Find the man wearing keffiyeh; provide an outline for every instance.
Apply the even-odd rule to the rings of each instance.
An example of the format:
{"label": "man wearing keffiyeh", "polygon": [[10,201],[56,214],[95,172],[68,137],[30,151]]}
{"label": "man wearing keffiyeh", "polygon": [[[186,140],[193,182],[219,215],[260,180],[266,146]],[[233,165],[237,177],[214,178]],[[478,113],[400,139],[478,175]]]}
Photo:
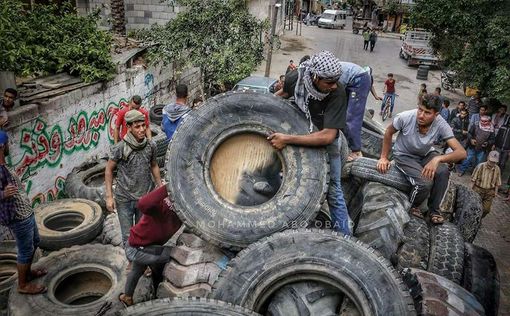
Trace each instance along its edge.
{"label": "man wearing keffiyeh", "polygon": [[[299,69],[289,72],[286,76],[283,91],[280,95],[285,98],[294,97],[296,104],[310,121],[309,134],[303,135],[291,135],[280,133],[273,133],[267,138],[275,149],[282,149],[287,145],[312,146],[320,147],[327,146],[330,163],[330,181],[328,193],[328,202],[333,224],[333,229],[351,236],[348,213],[341,186],[341,168],[339,134],[345,126],[347,103],[347,99],[344,87],[339,84],[338,80],[342,73],[342,68],[339,60],[330,52],[324,51],[314,55],[308,60],[299,65]],[[319,130],[314,132],[314,125]]]}

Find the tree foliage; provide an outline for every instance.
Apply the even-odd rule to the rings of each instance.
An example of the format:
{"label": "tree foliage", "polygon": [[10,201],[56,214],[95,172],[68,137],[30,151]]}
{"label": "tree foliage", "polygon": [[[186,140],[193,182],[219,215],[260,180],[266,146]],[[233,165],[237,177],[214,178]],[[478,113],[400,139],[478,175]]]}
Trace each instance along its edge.
{"label": "tree foliage", "polygon": [[110,55],[111,37],[107,33],[98,30],[97,25],[98,14],[86,16],[78,16],[74,8],[68,2],[61,6],[53,5],[34,5],[33,10],[25,11],[21,0],[0,0],[0,36],[2,42],[0,46],[0,70],[12,71],[22,76],[51,74],[64,71],[77,75],[87,82],[110,79],[115,68]]}
{"label": "tree foliage", "polygon": [[263,59],[263,45],[260,40],[261,32],[267,30],[268,24],[259,21],[249,14],[244,0],[178,0],[178,4],[186,8],[164,26],[153,25],[150,30],[141,31],[138,35],[145,42],[151,45],[148,51],[149,60],[154,63],[160,62],[177,64],[185,67],[189,66],[201,68],[206,89],[209,90],[214,87],[229,85],[249,75]]}
{"label": "tree foliage", "polygon": [[412,12],[411,20],[415,27],[424,27],[433,33],[432,45],[439,53],[446,67],[456,71],[460,79],[469,85],[478,87],[486,95],[509,101],[510,97],[510,18],[510,0],[418,0]]}

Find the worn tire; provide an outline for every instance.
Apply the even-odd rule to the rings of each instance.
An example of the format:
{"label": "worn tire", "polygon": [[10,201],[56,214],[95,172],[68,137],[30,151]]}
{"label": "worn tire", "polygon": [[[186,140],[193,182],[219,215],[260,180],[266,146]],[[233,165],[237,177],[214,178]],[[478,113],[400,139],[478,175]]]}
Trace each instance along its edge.
{"label": "worn tire", "polygon": [[374,158],[378,159],[380,157],[383,141],[383,136],[377,133],[362,127],[361,134],[361,141],[362,145],[361,150],[365,157]]}
{"label": "worn tire", "polygon": [[104,182],[106,163],[107,165],[107,159],[100,159],[98,160],[88,161],[73,169],[71,173],[67,177],[65,183],[65,193],[70,198],[81,198],[98,203],[101,207],[106,208],[105,195],[105,186]]}
{"label": "worn tire", "polygon": [[308,134],[309,123],[300,110],[283,100],[272,95],[244,91],[224,93],[207,100],[205,104],[185,117],[173,137],[167,153],[167,188],[178,215],[189,229],[204,239],[223,248],[238,250],[272,233],[286,229],[293,222],[310,223],[315,217],[326,197],[328,185],[328,169],[326,151],[321,149],[298,146],[288,146],[276,153],[283,167],[283,182],[273,197],[261,204],[252,206],[239,206],[220,197],[213,187],[210,172],[212,156],[220,144],[235,135],[248,134],[264,137],[272,131],[294,134]]}
{"label": "worn tire", "polygon": [[279,290],[273,297],[269,305],[267,314],[274,316],[299,315],[319,316],[326,315],[335,315],[338,308],[342,300],[342,294],[334,288],[322,283],[314,282],[297,282],[285,286]]}
{"label": "worn tire", "polygon": [[88,243],[94,239],[101,231],[104,219],[102,210],[99,204],[83,199],[62,199],[37,206],[34,212],[36,222],[39,230],[40,240],[40,247],[49,250],[57,250],[66,247]]}
{"label": "worn tire", "polygon": [[376,121],[372,119],[369,115],[368,110],[366,110],[364,114],[363,123],[362,122],[362,127],[375,133],[380,135],[384,135],[385,131],[385,129],[383,125]]}
{"label": "worn tire", "polygon": [[393,164],[390,167],[389,171],[384,174],[379,173],[376,168],[377,164],[377,160],[368,158],[361,157],[354,161],[351,167],[351,175],[370,181],[378,182],[390,186],[408,194],[411,190],[411,185],[403,173]]}
{"label": "worn tire", "polygon": [[484,308],[486,316],[497,316],[499,308],[500,288],[500,278],[495,260],[491,253],[485,249],[469,243],[465,243],[465,263],[463,280],[462,284],[464,288],[473,294]]}
{"label": "worn tire", "polygon": [[114,246],[122,246],[122,236],[119,219],[117,213],[110,213],[106,215],[103,223],[103,227],[102,231],[100,235],[100,239],[102,244],[110,244]]}
{"label": "worn tire", "polygon": [[454,222],[457,226],[466,242],[473,242],[477,234],[481,224],[481,220],[483,212],[480,196],[475,192],[466,186],[458,184],[457,187],[457,191],[455,207]]}
{"label": "worn tire", "polygon": [[[17,253],[16,242],[13,240],[8,240],[0,242],[0,312],[6,309],[9,293],[10,290],[17,280]],[[38,261],[42,254],[40,250],[41,249],[37,249],[34,255],[34,263]]]}
{"label": "worn tire", "polygon": [[158,125],[160,125],[162,121],[163,117],[163,113],[162,111],[165,105],[163,104],[156,104],[149,109],[149,118],[151,123]]}
{"label": "worn tire", "polygon": [[485,315],[483,308],[473,295],[457,284],[452,282],[447,279],[432,273],[416,269],[404,269],[403,276],[404,281],[410,289],[410,293],[415,301],[415,305],[418,315],[451,316],[462,316],[466,315],[475,316],[481,316]]}
{"label": "worn tire", "polygon": [[263,314],[273,294],[286,285],[296,282],[314,281],[328,284],[343,292],[353,300],[363,315],[415,315],[413,304],[406,288],[389,262],[366,245],[355,239],[327,230],[300,229],[284,231],[263,239],[251,245],[242,251],[233,259],[214,285],[210,297],[246,307]]}
{"label": "worn tire", "polygon": [[168,148],[169,141],[161,127],[155,124],[151,124],[150,127],[151,129],[152,139],[156,144],[156,145],[157,150],[156,155],[159,159],[160,157],[164,159],[165,156]]}
{"label": "worn tire", "polygon": [[405,268],[412,268],[427,269],[429,260],[430,242],[430,232],[426,222],[422,219],[412,216],[411,216],[409,222],[404,229],[404,241],[397,252],[396,261],[396,267],[399,271]]}
{"label": "worn tire", "polygon": [[186,297],[188,298],[168,298],[155,300],[135,305],[128,308],[117,314],[123,316],[145,316],[174,315],[179,316],[184,315],[203,316],[207,316],[211,315],[216,316],[257,316],[258,314],[242,307],[215,300],[200,298]]}
{"label": "worn tire", "polygon": [[433,226],[430,231],[430,253],[428,266],[427,270],[446,278],[458,284],[461,284],[464,267],[464,241],[460,232],[456,226],[448,222],[446,222],[440,225]]}
{"label": "worn tire", "polygon": [[354,234],[357,238],[380,252],[386,258],[391,260],[397,251],[404,238],[404,227],[410,220],[408,213],[410,206],[410,202],[405,194],[391,187],[374,182],[368,182],[362,189],[363,198],[361,215],[356,227]]}
{"label": "worn tire", "polygon": [[46,293],[35,295],[25,295],[17,293],[17,287],[13,287],[9,297],[9,315],[16,316],[30,315],[47,316],[56,316],[95,315],[105,303],[110,302],[111,306],[108,313],[113,313],[123,308],[117,297],[123,292],[126,279],[125,271],[128,263],[123,249],[109,245],[91,244],[58,250],[39,260],[35,267],[46,268],[48,273],[38,279],[37,283],[46,285],[48,289]]}

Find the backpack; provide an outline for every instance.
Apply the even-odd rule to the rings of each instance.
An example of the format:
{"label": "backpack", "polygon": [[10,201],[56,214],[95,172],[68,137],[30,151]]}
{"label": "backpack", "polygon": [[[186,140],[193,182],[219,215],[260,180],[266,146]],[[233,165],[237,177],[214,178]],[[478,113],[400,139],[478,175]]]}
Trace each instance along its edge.
{"label": "backpack", "polygon": [[496,136],[495,143],[496,147],[503,150],[510,150],[510,117],[507,117],[505,123],[500,127]]}

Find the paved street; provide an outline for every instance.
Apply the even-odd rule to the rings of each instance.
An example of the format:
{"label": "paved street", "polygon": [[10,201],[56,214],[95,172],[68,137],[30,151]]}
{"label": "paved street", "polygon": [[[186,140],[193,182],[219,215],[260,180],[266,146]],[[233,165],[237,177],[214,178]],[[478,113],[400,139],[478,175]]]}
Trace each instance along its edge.
{"label": "paved street", "polygon": [[[387,73],[392,72],[397,82],[396,89],[399,96],[396,101],[395,112],[416,108],[417,93],[420,83],[425,82],[429,93],[433,92],[434,88],[440,85],[440,70],[431,70],[427,81],[416,79],[417,68],[407,66],[404,60],[400,59],[398,54],[400,49],[401,41],[394,36],[388,35],[380,35],[373,54],[363,50],[363,41],[361,35],[353,35],[350,27],[351,23],[349,18],[346,30],[338,30],[320,29],[316,27],[302,26],[302,36],[296,36],[295,31],[285,31],[285,35],[281,39],[281,49],[273,54],[271,76],[277,79],[280,74],[284,74],[290,59],[297,64],[302,56],[323,50],[329,50],[342,60],[370,66],[374,69],[374,82],[377,92],[381,96]],[[497,198],[494,203],[492,211],[483,221],[481,229],[474,243],[482,246],[490,251],[495,257],[499,268],[501,281],[500,315],[510,315],[510,234],[508,230],[510,226],[510,205]],[[467,100],[460,90],[453,93],[443,90],[443,94],[452,101],[452,109],[459,100]],[[381,103],[369,96],[367,107],[375,109],[377,113]],[[469,175],[459,178],[454,175],[453,179],[458,182],[469,184]],[[264,62],[255,73],[264,76],[265,62]],[[506,170],[503,181],[505,184],[508,174]],[[374,118],[381,122],[377,114]]]}

